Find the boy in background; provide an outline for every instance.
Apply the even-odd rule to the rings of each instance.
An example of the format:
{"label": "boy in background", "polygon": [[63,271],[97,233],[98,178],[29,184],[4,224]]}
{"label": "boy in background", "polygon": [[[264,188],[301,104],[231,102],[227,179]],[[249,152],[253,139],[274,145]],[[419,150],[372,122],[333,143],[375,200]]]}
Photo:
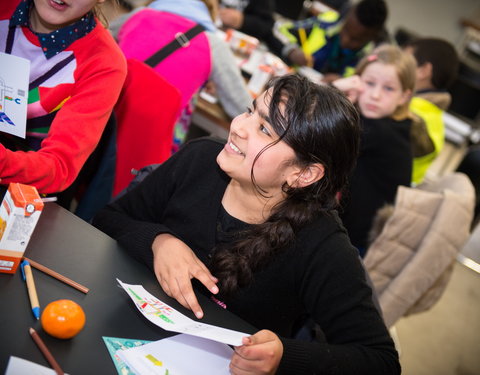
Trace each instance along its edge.
{"label": "boy in background", "polygon": [[382,0],[363,0],[350,8],[346,16],[342,19],[337,11],[329,11],[322,13],[318,16],[295,22],[288,22],[279,26],[279,33],[283,35],[286,46],[283,52],[295,65],[310,65],[325,76],[324,80],[329,83],[342,76],[348,76],[354,74],[355,68],[360,59],[371,51],[383,32],[388,13],[386,3]]}
{"label": "boy in background", "polygon": [[456,51],[453,45],[449,42],[445,40],[437,38],[421,38],[412,41],[406,46],[405,50],[413,54],[417,62],[417,70],[416,91],[415,96],[423,98],[434,104],[442,110],[447,110],[451,102],[451,96],[447,91],[456,78],[459,64],[459,59]]}
{"label": "boy in background", "polygon": [[458,72],[459,60],[457,53],[452,44],[445,40],[437,38],[418,38],[406,44],[405,51],[413,54],[417,62],[416,79],[416,92],[410,103],[410,107],[414,120],[414,128],[426,127],[430,139],[429,143],[415,142],[423,147],[414,148],[414,161],[412,181],[415,185],[422,182],[428,168],[444,146],[444,132],[443,112],[448,109],[451,102],[451,95],[447,90],[455,80]]}

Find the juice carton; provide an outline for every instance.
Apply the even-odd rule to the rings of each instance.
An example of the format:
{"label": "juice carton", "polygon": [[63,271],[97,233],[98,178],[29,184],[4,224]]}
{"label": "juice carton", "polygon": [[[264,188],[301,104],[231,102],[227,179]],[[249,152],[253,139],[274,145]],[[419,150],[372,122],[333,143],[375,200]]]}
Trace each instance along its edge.
{"label": "juice carton", "polygon": [[229,45],[232,50],[236,53],[244,56],[248,56],[257,48],[260,43],[258,39],[241,32],[237,30],[231,29],[226,30],[226,41]]}
{"label": "juice carton", "polygon": [[0,272],[7,273],[15,273],[42,211],[44,204],[35,187],[17,183],[11,183],[8,188],[0,207]]}

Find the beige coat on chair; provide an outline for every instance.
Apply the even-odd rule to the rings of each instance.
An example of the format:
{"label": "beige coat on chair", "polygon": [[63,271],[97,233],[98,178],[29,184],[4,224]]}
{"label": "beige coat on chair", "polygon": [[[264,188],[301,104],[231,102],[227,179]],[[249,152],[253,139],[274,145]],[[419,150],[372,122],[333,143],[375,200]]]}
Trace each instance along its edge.
{"label": "beige coat on chair", "polygon": [[365,266],[370,275],[377,292],[387,327],[391,327],[402,316],[426,310],[432,306],[440,297],[448,283],[455,258],[469,236],[475,198],[474,189],[468,177],[459,173],[453,173],[433,182],[423,184],[416,188],[399,187],[392,216],[387,221],[382,231],[369,248],[365,260]]}

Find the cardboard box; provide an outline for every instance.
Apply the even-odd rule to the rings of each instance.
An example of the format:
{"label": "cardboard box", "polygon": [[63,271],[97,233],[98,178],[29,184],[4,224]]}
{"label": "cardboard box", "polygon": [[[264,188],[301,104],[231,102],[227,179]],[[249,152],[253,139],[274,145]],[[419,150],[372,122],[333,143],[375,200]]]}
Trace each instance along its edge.
{"label": "cardboard box", "polygon": [[44,204],[35,187],[17,183],[11,183],[5,195],[0,208],[0,272],[14,274],[18,266],[25,251],[31,236],[43,209]]}

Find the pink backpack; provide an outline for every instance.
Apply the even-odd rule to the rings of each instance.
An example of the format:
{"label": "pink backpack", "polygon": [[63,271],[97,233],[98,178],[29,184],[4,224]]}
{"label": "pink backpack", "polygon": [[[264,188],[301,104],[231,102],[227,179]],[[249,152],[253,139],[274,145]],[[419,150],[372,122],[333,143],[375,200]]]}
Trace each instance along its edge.
{"label": "pink backpack", "polygon": [[[179,33],[183,33],[195,26],[195,22],[180,16],[171,13],[150,9],[142,9],[127,20],[120,30],[118,36],[118,43],[127,58],[133,58],[144,61],[157,51],[177,37]],[[181,92],[181,107],[185,108],[193,96],[209,78],[211,71],[211,54],[210,47],[206,34],[202,32],[190,41],[183,47],[178,49],[158,64],[154,69],[170,83]]]}

